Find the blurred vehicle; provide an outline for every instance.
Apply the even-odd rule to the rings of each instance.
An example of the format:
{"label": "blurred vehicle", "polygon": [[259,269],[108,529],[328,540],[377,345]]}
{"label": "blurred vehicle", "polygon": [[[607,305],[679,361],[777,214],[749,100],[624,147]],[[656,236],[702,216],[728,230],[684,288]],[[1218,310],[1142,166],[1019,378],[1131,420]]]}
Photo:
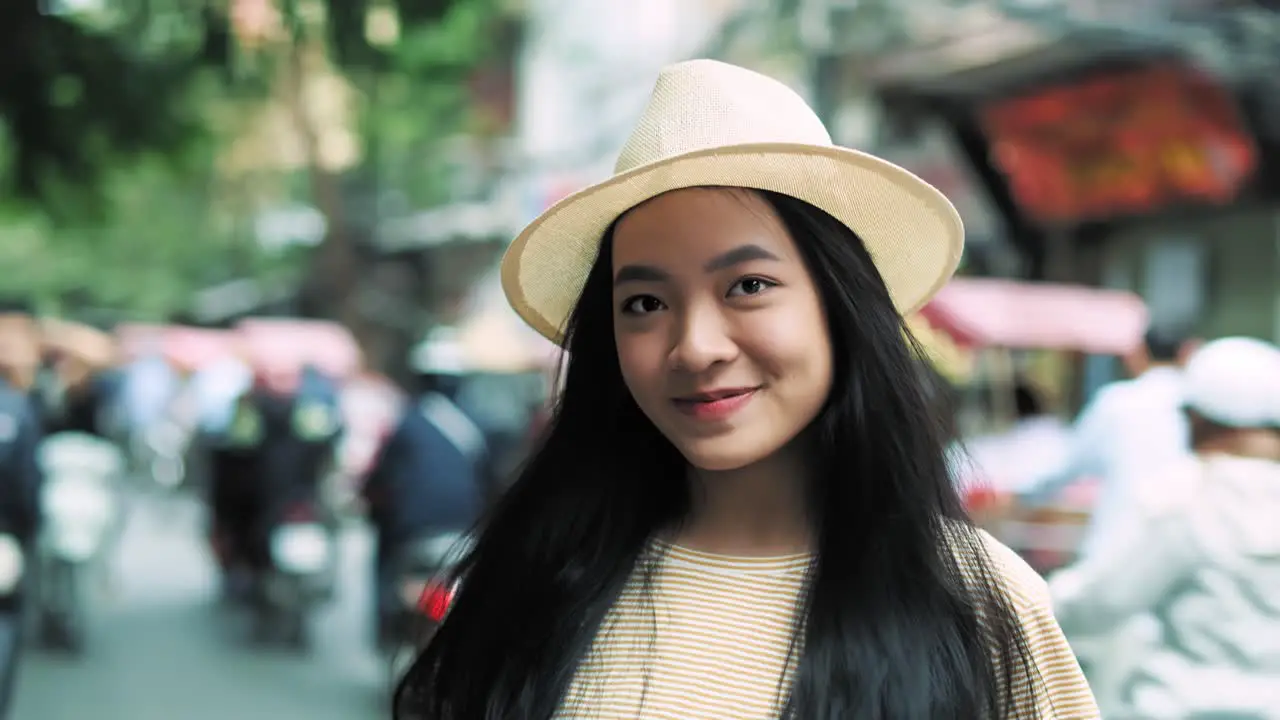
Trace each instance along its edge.
{"label": "blurred vehicle", "polygon": [[183,487],[187,479],[186,457],[192,432],[167,417],[139,430],[132,435],[130,447],[134,466],[147,483],[166,493],[176,492]]}
{"label": "blurred vehicle", "polygon": [[958,423],[965,441],[975,444],[972,458],[962,445],[954,450],[957,479],[974,520],[1024,557],[1036,569],[1044,573],[1072,562],[1088,521],[1096,492],[1096,479],[1082,477],[1042,507],[1020,507],[1014,498],[1022,483],[1035,474],[1035,467],[1052,459],[1069,437],[1064,423],[1059,431],[1041,428],[1018,437],[1016,442],[999,442],[996,437],[1014,427],[1017,411],[1016,393],[1020,371],[1015,352],[1040,351],[1056,356],[1060,368],[1079,355],[1121,356],[1140,344],[1147,325],[1147,310],[1142,300],[1131,293],[1085,287],[991,279],[959,278],[949,283],[909,322],[920,331],[925,348],[944,375],[963,388]]}
{"label": "blurred vehicle", "polygon": [[427,538],[405,546],[396,562],[399,568],[398,588],[401,605],[395,624],[395,635],[382,647],[388,666],[389,687],[393,692],[413,661],[434,635],[452,603],[455,587],[448,579],[453,566],[469,547],[469,541],[463,533],[451,533]]}
{"label": "blurred vehicle", "polygon": [[8,718],[24,648],[22,643],[25,613],[32,598],[28,567],[39,526],[39,491],[41,475],[36,461],[39,431],[25,395],[0,378],[0,718]]}
{"label": "blurred vehicle", "polygon": [[19,538],[7,532],[0,532],[0,605],[5,609],[0,614],[0,665],[4,688],[0,692],[0,717],[7,717],[10,710],[12,692],[22,651],[22,634],[23,619],[21,598],[23,589],[23,583],[28,571],[24,550]]}
{"label": "blurred vehicle", "polygon": [[[276,478],[291,477],[294,482],[276,487],[279,497],[268,498],[269,564],[266,575],[260,579],[259,633],[276,633],[288,645],[301,651],[310,648],[310,624],[315,607],[333,597],[339,509],[331,505],[326,486],[335,474],[336,456],[343,429],[339,403],[331,385],[318,373],[309,373],[305,367],[299,385],[291,394],[287,435],[267,431],[267,439],[282,444],[277,448],[265,447],[266,473]],[[278,500],[287,503],[282,510],[276,509]]]}
{"label": "blurred vehicle", "polygon": [[40,459],[45,475],[42,497],[45,518],[38,550],[39,566],[36,587],[36,611],[40,638],[46,645],[78,653],[84,650],[87,640],[89,574],[100,557],[120,510],[117,491],[125,468],[123,455],[115,445],[103,439],[79,432],[62,432],[46,438],[40,448]]}
{"label": "blurred vehicle", "polygon": [[310,624],[316,607],[331,597],[333,588],[330,570],[335,561],[336,540],[330,528],[323,521],[314,503],[298,502],[286,511],[284,517],[270,529],[269,540],[270,566],[261,578],[256,600],[255,634],[260,641],[269,642],[277,639],[297,650],[309,650],[312,640]]}
{"label": "blurred vehicle", "polygon": [[332,504],[333,493],[327,490],[337,473],[337,454],[344,426],[338,388],[347,375],[326,376],[322,368],[341,373],[352,373],[359,367],[348,352],[355,343],[332,340],[345,337],[340,328],[319,322],[259,321],[241,330],[241,342],[254,374],[254,386],[241,397],[226,429],[210,436],[210,498],[214,519],[214,542],[232,600],[247,599],[254,616],[254,638],[261,642],[282,642],[300,651],[310,648],[311,624],[317,607],[334,596],[339,509]]}
{"label": "blurred vehicle", "polygon": [[[282,642],[298,650],[309,649],[312,617],[317,606],[332,597],[336,562],[336,535],[338,530],[333,509],[326,507],[318,485],[333,466],[333,431],[338,422],[331,411],[317,419],[312,408],[291,390],[258,388],[242,398],[233,421],[221,436],[210,438],[211,466],[210,502],[213,519],[212,545],[222,567],[227,598],[234,602],[243,602],[253,614],[254,640],[264,643]],[[319,422],[319,437],[306,435],[308,423],[314,430]]]}
{"label": "blurred vehicle", "polygon": [[17,590],[26,572],[25,561],[20,541],[10,533],[0,532],[0,597],[7,597]]}
{"label": "blurred vehicle", "polygon": [[403,634],[402,574],[407,563],[420,568],[424,561],[433,572],[441,567],[445,551],[482,519],[489,490],[486,486],[487,445],[483,430],[454,400],[468,374],[467,357],[451,328],[436,328],[411,353],[410,362],[418,389],[413,401],[404,405],[395,427],[380,450],[362,490],[369,519],[375,530],[373,610],[376,646],[383,649],[400,644]]}

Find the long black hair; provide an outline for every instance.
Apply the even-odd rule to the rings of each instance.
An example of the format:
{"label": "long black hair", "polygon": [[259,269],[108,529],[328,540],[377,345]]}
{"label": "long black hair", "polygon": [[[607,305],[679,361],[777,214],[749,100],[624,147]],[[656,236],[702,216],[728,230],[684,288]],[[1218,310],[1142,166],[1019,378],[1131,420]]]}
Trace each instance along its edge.
{"label": "long black hair", "polygon": [[[932,412],[919,355],[864,244],[852,231],[821,210],[789,197],[762,191],[793,237],[825,304],[836,371],[829,399],[812,427],[819,462],[809,490],[816,524],[816,550],[796,627],[798,662],[785,716],[805,719],[1013,718],[1013,689],[1024,693],[1031,665],[1021,627],[979,537],[967,520],[944,459],[947,434]],[[640,411],[623,382],[613,334],[611,232],[605,239],[567,328],[568,359],[556,413],[540,446],[482,529],[477,544],[455,571],[464,579],[451,612],[396,692],[397,720],[547,720],[553,716],[600,625],[657,533],[679,523],[690,509],[685,460]],[[968,556],[963,572],[956,555]]]}

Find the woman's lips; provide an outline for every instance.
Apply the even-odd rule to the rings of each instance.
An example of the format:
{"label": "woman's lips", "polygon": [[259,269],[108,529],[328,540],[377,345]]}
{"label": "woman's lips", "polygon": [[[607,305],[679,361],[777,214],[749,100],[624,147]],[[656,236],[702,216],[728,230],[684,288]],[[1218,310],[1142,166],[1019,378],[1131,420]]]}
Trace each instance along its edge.
{"label": "woman's lips", "polygon": [[755,395],[759,388],[747,388],[735,391],[731,394],[718,394],[713,398],[677,398],[672,401],[679,411],[688,416],[701,421],[721,421],[727,419],[747,405]]}

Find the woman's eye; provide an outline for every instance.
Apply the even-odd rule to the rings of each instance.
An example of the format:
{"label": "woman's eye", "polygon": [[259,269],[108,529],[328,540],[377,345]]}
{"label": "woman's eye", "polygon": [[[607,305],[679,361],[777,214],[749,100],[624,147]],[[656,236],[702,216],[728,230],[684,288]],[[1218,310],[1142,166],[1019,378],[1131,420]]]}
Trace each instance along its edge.
{"label": "woman's eye", "polygon": [[775,283],[756,277],[747,277],[736,282],[731,288],[728,294],[730,296],[748,296],[758,294],[774,286]]}
{"label": "woman's eye", "polygon": [[653,296],[645,295],[640,295],[628,299],[623,303],[622,310],[624,314],[638,315],[651,313],[661,310],[664,306],[660,300]]}

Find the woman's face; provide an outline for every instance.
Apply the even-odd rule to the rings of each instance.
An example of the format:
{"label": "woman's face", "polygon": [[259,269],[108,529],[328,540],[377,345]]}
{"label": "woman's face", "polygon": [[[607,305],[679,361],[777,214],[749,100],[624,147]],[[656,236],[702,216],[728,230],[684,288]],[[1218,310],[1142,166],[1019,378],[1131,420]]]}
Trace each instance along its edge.
{"label": "woman's face", "polygon": [[737,190],[696,188],[669,192],[632,210],[616,224],[612,246],[615,338],[623,377],[640,408],[693,466],[706,470],[730,470],[745,467],[774,454],[801,433],[820,412],[832,384],[832,353],[819,294],[791,237],[768,203],[754,193]]}

